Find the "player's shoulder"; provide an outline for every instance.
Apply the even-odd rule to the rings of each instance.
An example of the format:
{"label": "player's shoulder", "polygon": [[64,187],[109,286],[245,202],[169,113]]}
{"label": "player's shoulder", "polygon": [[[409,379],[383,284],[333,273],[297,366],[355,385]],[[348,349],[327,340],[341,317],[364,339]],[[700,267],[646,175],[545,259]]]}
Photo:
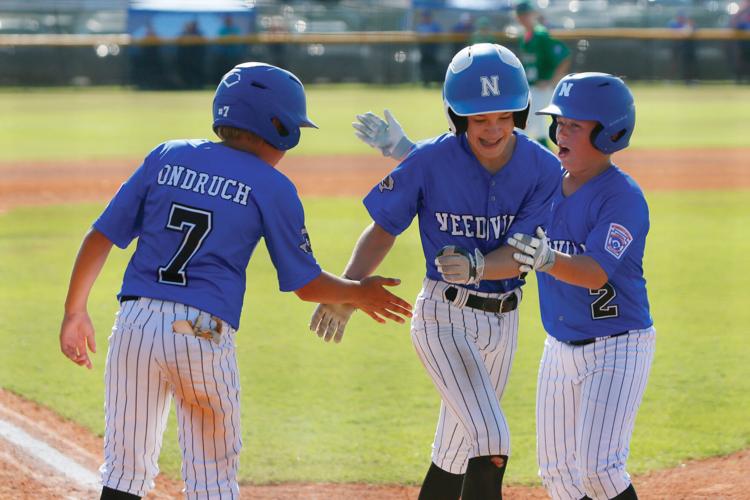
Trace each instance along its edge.
{"label": "player's shoulder", "polygon": [[448,132],[438,136],[423,140],[416,143],[411,153],[420,156],[435,156],[444,154],[450,150],[454,150],[460,146],[459,138],[453,133]]}
{"label": "player's shoulder", "polygon": [[455,161],[456,155],[460,153],[461,149],[460,139],[452,133],[447,133],[417,142],[404,160],[400,164],[398,168],[402,169],[407,168],[425,168],[443,164],[448,157]]}
{"label": "player's shoulder", "polygon": [[603,176],[601,180],[601,185],[597,191],[601,194],[602,203],[616,204],[624,208],[634,209],[638,208],[648,211],[648,206],[646,198],[643,191],[636,181],[628,174],[614,164]]}
{"label": "player's shoulder", "polygon": [[550,36],[549,29],[548,31],[547,27],[541,24],[536,24],[533,29],[533,34],[535,37],[544,38],[549,38]]}

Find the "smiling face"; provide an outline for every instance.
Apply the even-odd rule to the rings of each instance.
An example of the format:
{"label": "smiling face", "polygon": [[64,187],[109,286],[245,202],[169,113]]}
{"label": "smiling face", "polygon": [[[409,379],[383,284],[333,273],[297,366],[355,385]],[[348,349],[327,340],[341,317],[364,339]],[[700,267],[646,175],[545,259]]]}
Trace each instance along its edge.
{"label": "smiling face", "polygon": [[473,152],[481,164],[490,170],[494,170],[504,166],[511,157],[515,144],[513,112],[496,112],[471,116],[467,116],[468,126],[466,134],[468,142]]}
{"label": "smiling face", "polygon": [[556,136],[557,144],[559,150],[557,155],[565,169],[572,175],[586,175],[591,174],[595,175],[610,165],[609,156],[596,149],[591,142],[591,133],[598,124],[595,120],[576,120],[557,116]]}

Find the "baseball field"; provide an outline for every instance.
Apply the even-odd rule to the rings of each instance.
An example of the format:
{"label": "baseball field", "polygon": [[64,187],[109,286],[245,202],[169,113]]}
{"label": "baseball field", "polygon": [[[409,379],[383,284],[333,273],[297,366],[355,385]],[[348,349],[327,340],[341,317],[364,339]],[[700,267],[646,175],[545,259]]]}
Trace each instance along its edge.
{"label": "baseball field", "polygon": [[[616,163],[640,181],[649,202],[652,220],[644,266],[657,334],[657,352],[633,437],[629,467],[642,498],[741,498],[750,487],[750,359],[747,257],[750,253],[750,121],[750,87],[714,84],[687,86],[634,84],[638,115],[632,148],[614,156]],[[176,137],[210,137],[211,92],[142,92],[114,89],[0,90],[0,296],[0,419],[49,437],[55,448],[94,469],[102,454],[104,362],[122,274],[134,244],[126,252],[114,249],[89,301],[98,335],[92,372],[76,366],[60,354],[57,339],[70,270],[83,234],[120,184],[155,144]],[[340,345],[325,344],[306,329],[313,305],[278,291],[275,271],[261,243],[252,258],[237,351],[241,375],[243,443],[240,472],[248,497],[274,498],[354,498],[414,498],[428,464],[439,398],[415,355],[406,325],[378,325],[361,313],[355,314]],[[296,182],[305,204],[307,224],[316,258],[330,272],[340,273],[358,236],[370,219],[359,200],[394,165],[357,141],[349,127],[355,113],[390,108],[413,139],[437,135],[446,129],[439,90],[411,87],[311,86],[308,90],[309,114],[321,130],[304,130],[301,144],[278,167]],[[543,498],[535,467],[534,408],[536,374],[544,337],[538,311],[536,286],[533,277],[524,292],[519,347],[503,404],[513,436],[511,461],[506,476],[512,498]],[[424,274],[424,259],[414,226],[401,236],[378,273],[403,279],[397,293],[413,302]],[[0,497],[11,491],[44,491],[42,478],[34,476],[34,460],[4,448],[0,438]],[[157,497],[179,491],[179,449],[172,415],[160,461],[163,477]],[[56,489],[79,490],[62,477]]]}

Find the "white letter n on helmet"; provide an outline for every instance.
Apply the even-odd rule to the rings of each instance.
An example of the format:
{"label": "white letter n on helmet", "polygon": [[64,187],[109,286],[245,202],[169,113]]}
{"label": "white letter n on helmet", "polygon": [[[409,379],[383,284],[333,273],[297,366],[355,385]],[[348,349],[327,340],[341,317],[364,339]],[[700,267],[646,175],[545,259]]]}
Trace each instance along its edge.
{"label": "white letter n on helmet", "polygon": [[573,85],[575,85],[571,82],[565,82],[561,84],[560,91],[558,95],[559,96],[563,96],[568,97]]}
{"label": "white letter n on helmet", "polygon": [[500,96],[499,83],[499,75],[491,75],[490,77],[484,76],[480,76],[482,88],[481,96],[486,97],[491,95],[496,96]]}

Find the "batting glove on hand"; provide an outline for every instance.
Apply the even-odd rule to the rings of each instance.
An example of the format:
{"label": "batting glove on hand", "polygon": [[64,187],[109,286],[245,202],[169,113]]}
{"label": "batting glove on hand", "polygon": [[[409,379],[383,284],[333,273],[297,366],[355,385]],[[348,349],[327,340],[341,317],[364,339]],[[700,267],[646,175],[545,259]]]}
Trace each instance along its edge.
{"label": "batting glove on hand", "polygon": [[549,245],[548,240],[544,231],[541,227],[537,227],[536,232],[536,237],[519,233],[515,233],[512,237],[508,239],[508,244],[521,251],[523,253],[514,253],[513,258],[520,264],[519,269],[522,273],[529,272],[533,270],[544,272],[552,268],[555,263],[555,253]]}
{"label": "batting glove on hand", "polygon": [[384,115],[387,121],[385,121],[370,111],[363,115],[356,115],[358,122],[351,123],[355,130],[355,135],[361,140],[372,147],[379,149],[384,156],[393,158],[399,161],[406,157],[409,152],[414,145],[408,138],[400,124],[396,121],[395,117],[386,108]]}
{"label": "batting glove on hand", "polygon": [[476,248],[473,255],[464,248],[452,245],[449,245],[442,248],[438,253],[434,261],[438,271],[442,276],[444,281],[455,284],[479,285],[483,277],[485,262],[483,254]]}
{"label": "batting glove on hand", "polygon": [[335,343],[341,342],[346,326],[351,316],[356,309],[354,306],[347,304],[319,304],[316,308],[311,318],[309,327],[311,331],[316,332],[318,336],[327,342],[333,339]]}

